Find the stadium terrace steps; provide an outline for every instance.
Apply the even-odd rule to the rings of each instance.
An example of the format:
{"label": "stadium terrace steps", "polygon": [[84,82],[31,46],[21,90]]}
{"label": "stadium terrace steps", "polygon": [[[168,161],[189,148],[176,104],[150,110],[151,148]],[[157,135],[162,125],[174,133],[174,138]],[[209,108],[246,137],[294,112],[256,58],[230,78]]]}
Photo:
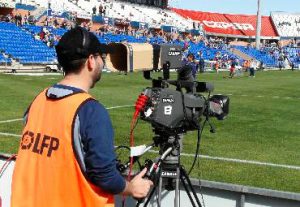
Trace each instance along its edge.
{"label": "stadium terrace steps", "polygon": [[232,53],[241,58],[245,60],[249,60],[253,58],[254,57],[252,57],[245,53],[235,48],[232,48],[231,51]]}
{"label": "stadium terrace steps", "polygon": [[251,47],[237,46],[235,46],[233,47],[248,55],[252,58],[257,60],[261,62],[267,66],[268,67],[276,67],[278,64],[278,62],[275,57],[270,56],[266,51],[260,51],[255,49]]}
{"label": "stadium terrace steps", "polygon": [[40,19],[46,11],[47,9],[44,7],[38,6],[40,7],[36,7],[38,8],[30,13],[35,17],[35,18],[38,22]]}

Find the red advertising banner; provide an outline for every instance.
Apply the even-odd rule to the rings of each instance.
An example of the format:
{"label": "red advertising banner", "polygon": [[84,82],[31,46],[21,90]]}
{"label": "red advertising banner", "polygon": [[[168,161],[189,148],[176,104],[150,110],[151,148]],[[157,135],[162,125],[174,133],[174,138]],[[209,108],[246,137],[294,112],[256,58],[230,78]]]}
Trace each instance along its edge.
{"label": "red advertising banner", "polygon": [[[228,35],[245,36],[256,36],[256,15],[243,15],[225,14],[205,12],[196,11],[179,9],[175,8],[172,8],[173,11],[186,18],[189,18],[195,21],[202,23],[205,31],[211,33],[215,33]],[[278,37],[277,33],[271,21],[271,17],[267,16],[262,16],[261,36],[272,37]]]}

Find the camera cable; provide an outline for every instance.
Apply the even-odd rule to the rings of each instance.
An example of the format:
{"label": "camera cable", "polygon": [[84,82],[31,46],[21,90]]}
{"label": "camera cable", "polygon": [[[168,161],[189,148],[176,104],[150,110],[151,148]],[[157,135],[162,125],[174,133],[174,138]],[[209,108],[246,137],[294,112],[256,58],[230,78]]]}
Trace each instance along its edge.
{"label": "camera cable", "polygon": [[[134,130],[137,124],[139,114],[145,106],[147,102],[149,97],[142,93],[143,94],[140,94],[135,104],[135,112],[134,112],[130,127],[130,147],[134,147]],[[127,176],[127,179],[130,183],[131,177],[133,166],[134,160],[134,156],[130,153],[130,159],[129,172]],[[122,202],[122,206],[125,206],[125,196],[123,196]]]}
{"label": "camera cable", "polygon": [[9,157],[8,158],[2,166],[0,170],[0,178],[1,178],[9,165],[15,158],[16,160],[17,154],[14,154]]}

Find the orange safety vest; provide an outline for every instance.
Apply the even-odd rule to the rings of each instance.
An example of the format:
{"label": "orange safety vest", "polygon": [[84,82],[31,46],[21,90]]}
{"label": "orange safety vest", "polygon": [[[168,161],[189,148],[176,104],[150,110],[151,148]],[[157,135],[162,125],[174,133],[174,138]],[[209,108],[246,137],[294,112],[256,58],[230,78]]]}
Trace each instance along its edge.
{"label": "orange safety vest", "polygon": [[24,129],[16,162],[12,182],[12,186],[11,207],[110,207],[114,206],[114,200],[113,195],[105,192],[88,181],[83,174],[77,161],[72,147],[73,139],[73,126],[77,111],[81,104],[92,97],[86,93],[79,93],[57,100],[51,100],[46,97],[47,90],[44,91],[38,95],[31,105],[28,115],[28,120]]}

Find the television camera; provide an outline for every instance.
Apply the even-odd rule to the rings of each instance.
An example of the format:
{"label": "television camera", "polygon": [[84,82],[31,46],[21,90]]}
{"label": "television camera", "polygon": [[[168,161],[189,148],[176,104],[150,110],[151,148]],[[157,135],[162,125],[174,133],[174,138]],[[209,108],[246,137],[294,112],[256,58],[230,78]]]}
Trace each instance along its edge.
{"label": "television camera", "polygon": [[[191,171],[194,165],[199,151],[200,139],[203,128],[207,121],[211,128],[210,132],[215,132],[214,127],[210,121],[210,117],[215,117],[219,120],[225,119],[229,112],[229,97],[222,95],[210,95],[214,88],[213,85],[206,82],[198,82],[193,80],[191,68],[187,65],[177,70],[178,75],[177,80],[169,80],[168,64],[163,72],[164,76],[157,79],[152,79],[149,74],[149,72],[144,72],[144,77],[152,80],[152,87],[147,87],[139,97],[136,103],[136,109],[134,117],[140,116],[141,119],[152,124],[154,134],[152,146],[159,146],[159,151],[160,157],[154,161],[150,160],[146,160],[145,165],[148,168],[147,177],[155,183],[154,187],[143,206],[147,206],[158,185],[159,187],[157,195],[160,196],[162,186],[163,178],[167,178],[166,190],[175,190],[175,202],[174,206],[179,206],[179,180],[183,185],[193,206],[202,206],[191,184],[188,174],[180,163],[180,155],[182,148],[182,143],[183,135],[188,131],[198,130],[198,138],[197,149]],[[208,92],[208,97],[202,96],[202,93]],[[143,200],[138,202],[137,206],[145,201]],[[159,196],[158,200],[160,206],[161,198]],[[134,161],[139,159],[136,155]],[[191,191],[194,197],[192,200]],[[204,122],[201,121],[205,118]],[[147,150],[151,148],[147,147]]]}

